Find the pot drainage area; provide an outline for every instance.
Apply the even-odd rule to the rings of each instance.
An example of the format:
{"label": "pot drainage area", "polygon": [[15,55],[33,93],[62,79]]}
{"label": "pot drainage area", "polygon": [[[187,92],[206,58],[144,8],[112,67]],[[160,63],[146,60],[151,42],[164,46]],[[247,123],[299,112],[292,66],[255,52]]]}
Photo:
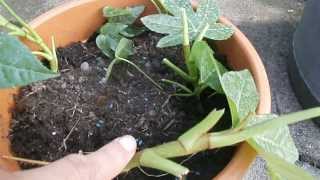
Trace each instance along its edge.
{"label": "pot drainage area", "polygon": [[[272,112],[279,114],[283,114],[300,110],[302,108],[298,100],[293,91],[289,78],[289,74],[287,68],[287,64],[293,61],[292,48],[292,38],[297,25],[302,15],[305,2],[304,0],[248,0],[244,1],[232,0],[226,0],[222,1],[218,1],[222,13],[244,32],[249,39],[254,45],[264,62],[268,75],[272,92]],[[294,124],[290,128],[300,154],[299,160],[298,164],[315,176],[320,178],[320,152],[320,135],[320,130],[318,126],[311,121]],[[52,8],[70,0],[53,0],[49,1],[29,0],[6,0],[23,18],[30,20],[44,12]],[[266,180],[267,176],[265,168],[264,161],[258,158],[252,166],[244,179],[249,180]],[[4,13],[1,8],[0,13]]]}

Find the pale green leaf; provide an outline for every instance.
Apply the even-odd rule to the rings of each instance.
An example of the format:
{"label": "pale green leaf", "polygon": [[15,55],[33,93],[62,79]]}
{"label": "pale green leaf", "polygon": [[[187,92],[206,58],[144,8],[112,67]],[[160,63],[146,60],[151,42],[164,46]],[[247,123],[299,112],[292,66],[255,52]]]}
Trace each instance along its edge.
{"label": "pale green leaf", "polygon": [[148,28],[152,31],[159,33],[166,34],[177,34],[182,33],[182,25],[181,18],[176,17],[164,14],[155,14],[153,15],[146,16],[142,18],[141,19],[142,23]]}
{"label": "pale green leaf", "polygon": [[133,54],[133,41],[126,38],[122,38],[119,43],[115,51],[115,56],[118,58],[124,58],[124,59]]}
{"label": "pale green leaf", "polygon": [[203,21],[211,21],[216,22],[218,20],[219,16],[219,10],[217,5],[216,0],[200,0],[199,3],[197,10],[197,16],[201,18],[202,18]]}
{"label": "pale green leaf", "polygon": [[233,72],[229,72],[225,73],[222,77],[221,82],[224,92],[227,97],[232,112],[232,121],[233,127],[237,126],[239,122],[245,118],[248,114],[255,111],[257,107],[259,101],[259,97],[256,88],[255,83],[251,74],[248,70],[243,70],[241,71]]}
{"label": "pale green leaf", "polygon": [[[184,8],[186,12],[188,26],[189,36],[189,41],[194,41],[197,36],[203,31],[207,24],[209,24],[208,30],[204,33],[204,37],[214,40],[223,40],[229,38],[233,34],[233,30],[229,27],[216,22],[219,16],[219,12],[215,1],[211,0],[204,0],[200,2],[199,9],[195,13],[192,8],[191,3],[187,0],[165,0],[161,1],[164,6],[172,15],[164,14],[160,14],[147,16],[142,19],[143,24],[151,30],[159,33],[172,35],[168,37],[161,42],[162,47],[166,47],[175,45],[182,44],[182,41],[178,41],[177,43],[167,43],[168,39],[175,39],[173,35],[177,35],[181,34],[183,30],[182,13],[182,8]],[[179,39],[178,36],[176,39]]]}
{"label": "pale green leaf", "polygon": [[216,40],[224,40],[229,38],[233,35],[233,31],[234,32],[232,28],[223,24],[219,23],[211,23],[209,27],[209,28],[205,34],[205,37],[209,39]]}
{"label": "pale green leaf", "polygon": [[277,156],[277,155],[269,153],[264,153],[260,154],[262,158],[266,160],[269,174],[272,179],[273,180],[314,180],[316,179],[302,169],[293,164],[286,161]]}
{"label": "pale green leaf", "polygon": [[179,9],[184,8],[186,11],[187,15],[193,15],[194,13],[193,9],[191,5],[190,0],[162,0],[162,3],[166,9],[167,10],[172,14],[178,17],[181,16],[181,10]]}
{"label": "pale green leaf", "polygon": [[[283,126],[285,127],[275,128],[260,134],[256,136],[249,140],[248,141],[249,144],[254,148],[255,148],[258,153],[261,152],[266,152],[275,154],[281,158],[291,163],[295,163],[298,159],[299,155],[293,140],[290,134],[290,132],[288,126]],[[252,116],[249,121],[247,126],[249,127],[254,125],[260,123],[271,120],[277,117],[278,116],[270,114],[268,115],[260,115]]]}
{"label": "pale green leaf", "polygon": [[161,48],[175,46],[182,43],[183,40],[182,33],[178,33],[176,34],[170,34],[160,39],[158,43],[157,42],[157,47]]}
{"label": "pale green leaf", "polygon": [[30,51],[27,47],[20,42],[17,38],[10,36],[4,33],[0,33],[0,88],[6,88],[18,86],[23,86],[37,81],[44,80],[59,76],[44,66],[42,64]]}

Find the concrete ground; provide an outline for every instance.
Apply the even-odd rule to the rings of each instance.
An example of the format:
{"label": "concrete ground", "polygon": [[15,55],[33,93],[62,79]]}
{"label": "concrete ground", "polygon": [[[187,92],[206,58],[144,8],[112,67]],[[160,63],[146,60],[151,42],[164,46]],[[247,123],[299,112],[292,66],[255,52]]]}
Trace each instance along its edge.
{"label": "concrete ground", "polygon": [[[302,109],[292,90],[289,79],[286,65],[292,61],[292,51],[291,46],[293,33],[298,22],[302,14],[304,4],[304,0],[247,0],[243,1],[235,0],[222,0],[218,2],[221,8],[222,14],[227,17],[244,32],[254,45],[262,58],[266,67],[272,91],[272,111],[278,114],[282,114],[296,111]],[[294,138],[300,154],[300,160],[297,164],[304,168],[320,179],[320,149],[320,130],[312,121],[304,122],[291,126],[291,132]],[[6,0],[24,19],[30,20],[48,10],[70,0]],[[258,158],[252,166],[244,179],[251,180],[262,180],[267,179],[265,168],[264,161]],[[3,14],[3,12],[0,8],[0,13]]]}

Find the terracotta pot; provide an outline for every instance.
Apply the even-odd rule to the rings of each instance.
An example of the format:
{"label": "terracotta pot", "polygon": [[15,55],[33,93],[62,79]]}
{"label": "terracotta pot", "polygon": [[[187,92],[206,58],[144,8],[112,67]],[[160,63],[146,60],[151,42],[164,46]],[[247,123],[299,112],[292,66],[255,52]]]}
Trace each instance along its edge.
{"label": "terracotta pot", "polygon": [[[79,0],[67,3],[48,12],[35,19],[31,24],[44,39],[49,44],[51,36],[55,37],[58,46],[65,46],[73,42],[85,40],[102,25],[105,20],[102,15],[102,9],[104,6],[121,7],[144,4],[146,8],[145,14],[156,13],[155,8],[149,0],[128,0],[124,1],[120,0]],[[234,27],[235,33],[232,38],[226,41],[221,41],[216,43],[219,51],[227,55],[229,63],[235,70],[245,69],[249,69],[253,75],[260,95],[260,102],[257,111],[259,114],[269,113],[271,108],[271,98],[269,85],[266,72],[262,62],[256,51],[249,41],[240,30],[233,26],[231,22],[223,17],[219,20],[223,23],[228,24]],[[249,166],[256,156],[256,152],[244,143],[239,145],[234,157],[224,170],[218,174],[215,179],[241,179],[246,172]],[[11,155],[10,150],[10,143],[8,139],[8,135],[11,116],[10,112],[14,103],[13,96],[17,91],[17,89],[6,89],[0,91],[0,155]],[[0,166],[5,169],[14,171],[20,169],[15,161],[0,159]],[[33,46],[28,44],[31,48]]]}

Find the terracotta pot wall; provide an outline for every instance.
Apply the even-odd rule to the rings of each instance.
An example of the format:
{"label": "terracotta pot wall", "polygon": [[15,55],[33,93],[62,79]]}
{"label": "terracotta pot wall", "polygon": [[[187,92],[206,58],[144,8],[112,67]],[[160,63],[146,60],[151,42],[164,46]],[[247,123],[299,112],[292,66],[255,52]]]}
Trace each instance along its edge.
{"label": "terracotta pot wall", "polygon": [[[64,46],[74,42],[85,40],[103,24],[104,20],[101,9],[106,5],[114,7],[121,7],[144,4],[147,8],[145,14],[155,13],[155,9],[149,0],[128,0],[124,1],[120,0],[74,0],[76,1],[65,4],[46,13],[34,20],[31,24],[49,45],[50,37],[54,36],[58,47]],[[254,48],[248,40],[234,25],[235,33],[232,38],[226,41],[217,42],[217,46],[220,52],[226,54],[230,65],[236,70],[245,69],[249,69],[254,77],[258,91],[260,95],[260,102],[257,111],[259,114],[269,113],[271,108],[271,98],[269,85],[265,69],[259,56]],[[230,180],[235,179],[241,179],[254,159],[257,154],[246,144],[244,143],[238,146],[238,149],[233,159],[228,165],[215,179],[226,179]],[[0,155],[11,155],[10,150],[10,143],[7,137],[9,130],[9,126],[11,118],[10,111],[13,106],[13,95],[18,90],[14,89],[0,90]],[[12,170],[19,170],[16,162],[9,160],[0,159],[0,166],[5,169]],[[220,21],[226,24],[233,25],[226,19],[221,17]],[[32,44],[25,43],[33,49]]]}

